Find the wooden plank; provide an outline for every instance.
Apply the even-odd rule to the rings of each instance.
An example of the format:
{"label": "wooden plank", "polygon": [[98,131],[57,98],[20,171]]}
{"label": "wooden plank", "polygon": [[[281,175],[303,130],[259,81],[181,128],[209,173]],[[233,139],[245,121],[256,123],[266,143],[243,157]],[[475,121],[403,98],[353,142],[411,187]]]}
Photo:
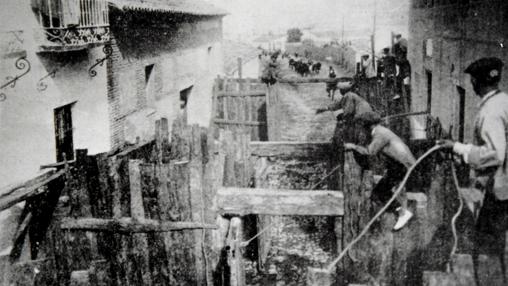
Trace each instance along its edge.
{"label": "wooden plank", "polygon": [[72,271],[70,281],[70,286],[89,286],[91,285],[90,280],[90,274],[88,270],[79,270],[77,271]]}
{"label": "wooden plank", "polygon": [[324,78],[318,77],[296,77],[294,78],[282,78],[278,79],[279,84],[280,83],[287,83],[291,84],[302,83],[333,83],[346,82],[350,82],[354,80],[350,77],[329,78],[328,77]]}
{"label": "wooden plank", "polygon": [[257,97],[266,96],[266,91],[242,91],[241,93],[239,92],[219,92],[217,96],[220,97]]}
{"label": "wooden plank", "polygon": [[[135,264],[129,273],[133,276],[135,271],[141,275],[141,282],[135,279],[136,283],[143,283],[143,285],[152,285],[152,279],[149,264],[148,242],[146,234],[132,234],[132,240],[133,246],[132,251],[134,255]],[[145,214],[142,195],[141,184],[141,173],[140,168],[141,160],[129,160],[128,170],[129,168],[130,196],[130,201],[131,217],[136,220],[141,220],[145,219]]]}
{"label": "wooden plank", "polygon": [[230,264],[231,269],[230,284],[232,286],[245,286],[245,269],[243,261],[243,252],[239,244],[244,241],[243,228],[243,223],[241,217],[233,217],[231,220],[231,225],[228,237],[229,244],[231,251],[227,252],[229,253],[228,261]]}
{"label": "wooden plank", "polygon": [[269,215],[305,215],[340,216],[344,214],[344,197],[341,191],[323,190],[317,190],[313,191],[303,190],[296,190],[249,188],[223,187],[218,190],[215,202],[215,206],[221,214],[233,214],[244,215],[248,214]]}
{"label": "wooden plank", "polygon": [[4,210],[18,203],[39,195],[40,195],[48,190],[42,187],[46,185],[52,181],[59,178],[65,174],[65,170],[61,170],[57,172],[51,171],[46,173],[40,176],[35,179],[31,180],[25,185],[19,185],[14,188],[11,188],[5,191],[9,192],[0,196],[0,211]]}
{"label": "wooden plank", "polygon": [[268,141],[261,141],[257,142],[250,142],[250,147],[252,156],[265,157],[296,158],[305,158],[309,160],[312,160],[329,158],[331,153],[331,144],[328,142],[298,142],[282,141],[278,142]]}
{"label": "wooden plank", "polygon": [[[366,239],[360,240],[357,244],[342,261],[342,269],[339,269],[346,283],[367,281],[373,276],[376,281],[387,281],[390,285],[391,273],[391,261],[393,242],[393,237],[391,229],[393,226],[393,215],[387,214],[379,219],[378,231],[369,233]],[[351,152],[346,152],[344,158],[344,168],[343,183],[344,201],[343,232],[343,244],[346,245],[353,241],[365,226],[371,217],[372,207],[372,201],[368,195],[369,191],[373,188],[373,181],[372,174],[368,171],[363,170],[357,163],[354,156]]]}
{"label": "wooden plank", "polygon": [[[169,267],[170,277],[173,279],[169,285],[178,285],[179,283],[185,285],[196,285],[196,270],[194,266],[194,239],[192,231],[176,231],[169,233],[170,237],[166,242],[167,246],[167,254],[169,262]],[[174,216],[170,219],[176,219],[186,221],[191,221],[191,213],[189,195],[189,181],[188,164],[184,165],[176,165],[170,162],[169,183],[169,187],[171,202],[171,206],[170,213]],[[181,154],[188,158],[189,154]]]}
{"label": "wooden plank", "polygon": [[229,118],[229,116],[228,103],[230,99],[229,97],[225,97],[223,98],[222,99],[222,103],[223,115],[223,119],[228,120]]}
{"label": "wooden plank", "polygon": [[65,167],[66,164],[71,165],[73,165],[76,161],[77,160],[73,160],[69,161],[66,161],[54,163],[43,165],[40,166],[41,171],[42,169],[57,168]]}
{"label": "wooden plank", "polygon": [[141,160],[129,160],[129,178],[130,186],[131,208],[131,214],[132,218],[137,219],[145,219],[145,214],[141,189],[141,175],[140,168]]}
{"label": "wooden plank", "polygon": [[427,218],[426,214],[427,204],[427,197],[422,193],[407,193],[407,207],[415,215],[406,227],[394,233],[393,238],[392,269],[394,269],[393,276],[392,285],[414,285],[419,283],[421,276],[423,272],[422,265],[423,258],[421,254],[424,246],[420,244],[422,232],[421,228],[426,227],[425,219]]}
{"label": "wooden plank", "polygon": [[133,233],[160,232],[164,232],[185,230],[194,229],[215,229],[218,227],[213,224],[207,224],[196,222],[183,222],[163,221],[141,218],[135,219],[131,218],[111,219],[89,218],[81,218],[77,219],[71,218],[63,218],[60,226],[62,229],[75,230],[101,231],[108,232]]}
{"label": "wooden plank", "polygon": [[267,124],[266,122],[254,121],[250,121],[234,120],[216,119],[214,119],[214,123],[219,124],[239,125],[256,126],[266,126]]}
{"label": "wooden plank", "polygon": [[[189,167],[189,190],[192,221],[197,222],[204,222],[204,195],[202,191],[203,189],[203,163],[202,136],[201,138],[202,131],[200,127],[196,125],[192,125],[191,153]],[[194,233],[194,239],[195,243],[194,248],[196,273],[198,285],[206,285],[208,270],[206,267],[206,263],[207,263],[204,250],[204,232],[197,230]]]}
{"label": "wooden plank", "polygon": [[16,190],[26,188],[40,183],[41,182],[46,180],[52,176],[56,172],[53,170],[48,170],[50,171],[46,171],[39,175],[31,179],[7,185],[7,186],[1,188],[0,190],[0,194],[2,194],[2,196],[8,195],[16,191]]}

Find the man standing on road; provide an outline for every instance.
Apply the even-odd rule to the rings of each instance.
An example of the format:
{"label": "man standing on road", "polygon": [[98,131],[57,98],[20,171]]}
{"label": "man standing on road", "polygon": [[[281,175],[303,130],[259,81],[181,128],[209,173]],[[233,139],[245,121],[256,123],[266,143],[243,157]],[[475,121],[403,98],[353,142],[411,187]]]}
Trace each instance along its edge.
{"label": "man standing on road", "polygon": [[466,68],[465,73],[470,74],[473,88],[475,92],[481,99],[475,121],[473,144],[465,144],[447,140],[442,142],[444,147],[463,157],[464,161],[472,167],[475,172],[473,188],[480,190],[485,195],[476,223],[475,256],[482,252],[499,257],[505,285],[507,285],[506,268],[503,255],[506,241],[505,233],[508,228],[508,161],[507,157],[508,125],[508,94],[499,90],[498,86],[500,81],[503,62],[497,58],[483,58],[474,62]]}
{"label": "man standing on road", "polygon": [[[326,85],[326,89],[328,97],[330,97],[333,101],[334,99],[334,95],[337,88],[337,82],[327,82]],[[329,68],[329,77],[330,79],[334,79],[336,78],[336,74],[335,71],[331,65]]]}
{"label": "man standing on road", "polygon": [[[358,115],[356,119],[363,127],[366,131],[371,133],[371,140],[367,147],[362,146],[350,143],[345,143],[345,150],[351,150],[366,156],[375,156],[378,154],[383,154],[386,171],[382,178],[373,189],[372,193],[382,204],[386,204],[393,195],[392,190],[395,187],[402,181],[407,171],[416,161],[412,153],[406,144],[397,135],[387,128],[381,125],[381,118],[376,112],[368,112]],[[402,206],[396,199],[389,207],[388,211],[398,214],[398,218],[393,230],[396,231],[404,227],[413,216],[411,212]]]}

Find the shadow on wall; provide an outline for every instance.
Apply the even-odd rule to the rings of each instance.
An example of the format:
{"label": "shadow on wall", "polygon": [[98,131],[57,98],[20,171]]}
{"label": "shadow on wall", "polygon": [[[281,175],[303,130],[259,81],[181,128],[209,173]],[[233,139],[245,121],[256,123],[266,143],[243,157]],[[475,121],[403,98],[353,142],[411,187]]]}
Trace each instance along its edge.
{"label": "shadow on wall", "polygon": [[189,15],[168,13],[120,11],[116,9],[110,11],[111,18],[110,25],[111,33],[116,41],[121,53],[124,58],[128,57],[141,58],[148,56],[155,56],[163,53],[174,52],[180,49],[197,47],[209,42],[215,38],[220,38],[220,27],[216,30],[200,30],[200,27],[209,25],[197,25],[202,22],[214,18]]}

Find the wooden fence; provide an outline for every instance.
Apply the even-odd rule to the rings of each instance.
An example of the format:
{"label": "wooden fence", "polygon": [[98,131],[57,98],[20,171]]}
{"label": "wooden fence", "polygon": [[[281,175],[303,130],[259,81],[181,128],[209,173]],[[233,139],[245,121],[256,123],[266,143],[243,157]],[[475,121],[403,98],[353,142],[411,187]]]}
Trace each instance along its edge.
{"label": "wooden fence", "polygon": [[213,280],[224,279],[219,261],[222,249],[213,239],[216,227],[216,212],[211,206],[216,190],[223,185],[244,187],[248,185],[248,165],[241,152],[248,143],[249,136],[238,134],[235,141],[231,132],[222,131],[215,137],[210,130],[195,126],[186,126],[178,122],[173,126],[170,144],[167,121],[162,119],[156,122],[155,140],[139,146],[135,146],[115,154],[100,154],[88,157],[86,150],[76,150],[76,160],[67,164],[54,164],[59,171],[51,171],[39,178],[14,187],[8,195],[0,197],[1,207],[5,208],[20,201],[26,201],[26,205],[19,223],[12,252],[6,257],[2,257],[0,285],[78,285],[155,285],[213,285]]}
{"label": "wooden fence", "polygon": [[237,133],[247,133],[251,134],[251,140],[258,141],[268,141],[267,121],[266,86],[258,80],[250,79],[217,79],[214,91],[214,122],[219,129],[231,130],[235,137]]}

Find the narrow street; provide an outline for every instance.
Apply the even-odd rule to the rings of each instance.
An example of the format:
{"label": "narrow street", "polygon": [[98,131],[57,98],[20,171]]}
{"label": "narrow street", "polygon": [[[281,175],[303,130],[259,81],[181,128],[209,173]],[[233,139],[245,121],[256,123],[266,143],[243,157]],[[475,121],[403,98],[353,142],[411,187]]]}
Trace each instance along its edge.
{"label": "narrow street", "polygon": [[[328,141],[332,137],[335,126],[335,117],[331,111],[316,115],[316,109],[320,107],[325,107],[333,102],[327,95],[325,83],[308,83],[306,84],[280,84],[281,92],[280,98],[281,102],[281,117],[286,124],[282,134],[282,140],[289,141]],[[340,67],[333,64],[337,77],[351,76]],[[323,63],[319,77],[328,77],[328,71],[329,63]],[[293,71],[285,70],[283,72],[297,75]],[[335,99],[340,92],[337,89]],[[288,67],[283,65],[283,69]]]}

